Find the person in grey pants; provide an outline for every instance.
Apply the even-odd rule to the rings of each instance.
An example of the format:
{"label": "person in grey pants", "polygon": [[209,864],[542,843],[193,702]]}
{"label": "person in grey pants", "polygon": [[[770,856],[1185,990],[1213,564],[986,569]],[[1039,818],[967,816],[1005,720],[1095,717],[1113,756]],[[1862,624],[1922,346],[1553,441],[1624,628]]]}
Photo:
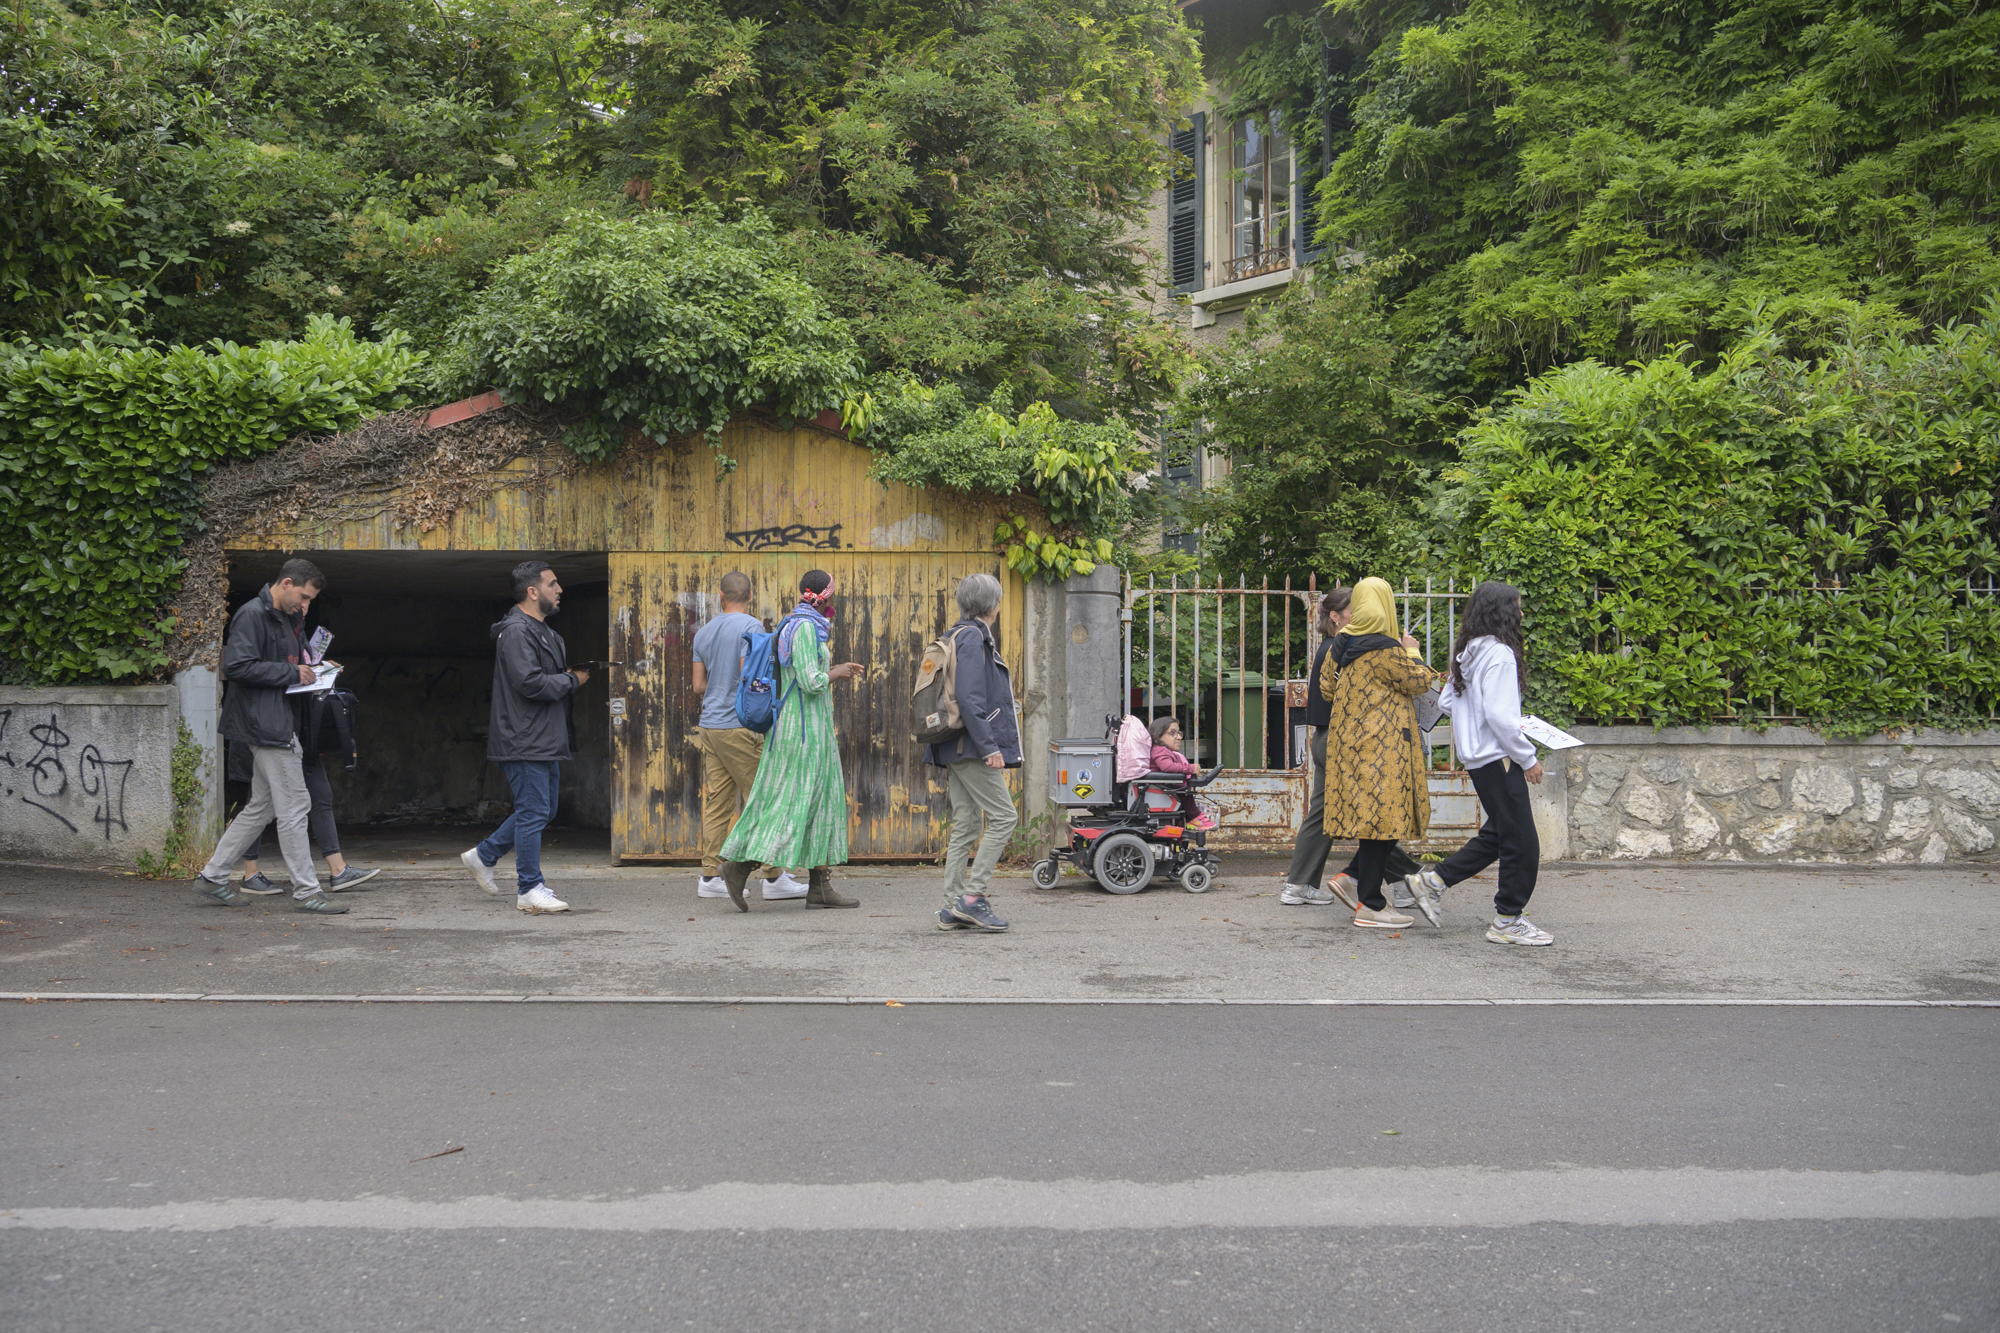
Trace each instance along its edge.
{"label": "person in grey pants", "polygon": [[995,915],[985,890],[1019,820],[1004,771],[1022,765],[1021,744],[1009,672],[993,636],[1003,592],[996,577],[982,573],[964,577],[955,594],[963,617],[948,633],[956,647],[954,688],[964,730],[953,739],[926,747],[926,763],[945,768],[951,809],[945,904],[936,915],[940,930],[975,928],[993,933],[1008,930],[1008,923]]}
{"label": "person in grey pants", "polygon": [[252,769],[250,798],[224,833],[208,863],[195,877],[198,894],[231,907],[247,900],[229,878],[230,870],[260,838],[265,825],[275,819],[280,848],[291,879],[296,910],[321,914],[345,914],[321,889],[306,833],[311,800],[303,773],[303,750],[298,737],[297,697],[285,693],[292,685],[311,683],[314,669],[304,663],[304,611],[324,587],[325,575],[309,561],[296,558],[284,562],[279,577],[231,617],[222,657],[222,671],[227,687],[218,725],[219,735],[249,747]]}

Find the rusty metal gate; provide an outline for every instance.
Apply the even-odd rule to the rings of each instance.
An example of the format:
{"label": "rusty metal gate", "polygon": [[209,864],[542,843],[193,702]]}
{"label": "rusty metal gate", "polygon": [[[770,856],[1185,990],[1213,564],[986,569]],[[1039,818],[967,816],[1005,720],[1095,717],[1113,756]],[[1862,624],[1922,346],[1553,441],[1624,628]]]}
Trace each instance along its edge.
{"label": "rusty metal gate", "polygon": [[[1208,841],[1219,850],[1280,851],[1291,847],[1309,799],[1310,732],[1305,723],[1310,667],[1319,646],[1317,580],[1310,577],[1304,587],[1214,583],[1149,580],[1127,584],[1124,607],[1127,708],[1147,722],[1167,713],[1179,719],[1190,758],[1205,766],[1221,763],[1225,771],[1205,792],[1220,825]],[[1430,738],[1432,819],[1426,846],[1455,845],[1476,830],[1481,816],[1468,778],[1452,766],[1448,726],[1441,726]],[[1450,582],[1443,591],[1427,580],[1420,591],[1406,580],[1397,596],[1401,624],[1419,639],[1426,663],[1442,670],[1455,635],[1457,603],[1468,595]]]}

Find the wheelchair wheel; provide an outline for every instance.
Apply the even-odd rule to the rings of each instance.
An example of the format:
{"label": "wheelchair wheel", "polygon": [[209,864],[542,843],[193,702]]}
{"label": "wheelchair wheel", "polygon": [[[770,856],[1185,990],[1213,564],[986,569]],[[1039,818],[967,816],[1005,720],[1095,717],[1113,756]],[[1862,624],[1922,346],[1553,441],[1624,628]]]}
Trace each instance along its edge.
{"label": "wheelchair wheel", "polygon": [[1033,882],[1038,888],[1047,889],[1055,887],[1059,876],[1059,866],[1052,857],[1035,863],[1032,870]]}
{"label": "wheelchair wheel", "polygon": [[1191,893],[1205,893],[1212,885],[1212,875],[1209,867],[1199,862],[1192,862],[1183,868],[1180,874],[1180,883],[1185,890]]}
{"label": "wheelchair wheel", "polygon": [[1147,885],[1154,873],[1154,851],[1144,839],[1133,833],[1121,832],[1102,839],[1095,850],[1093,859],[1097,881],[1108,892],[1121,895],[1137,893]]}

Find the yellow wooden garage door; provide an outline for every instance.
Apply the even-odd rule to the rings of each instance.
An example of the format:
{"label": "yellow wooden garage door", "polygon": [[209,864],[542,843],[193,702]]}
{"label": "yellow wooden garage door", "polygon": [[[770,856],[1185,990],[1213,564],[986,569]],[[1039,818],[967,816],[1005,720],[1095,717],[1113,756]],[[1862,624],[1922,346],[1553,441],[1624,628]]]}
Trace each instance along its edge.
{"label": "yellow wooden garage door", "polygon": [[924,645],[957,619],[954,589],[966,574],[986,571],[1000,578],[1006,593],[998,626],[1002,648],[1021,695],[1022,584],[993,558],[962,554],[822,551],[764,555],[616,554],[610,555],[610,658],[641,665],[611,671],[613,855],[634,859],[687,859],[699,854],[701,768],[695,736],[700,700],[690,691],[692,634],[720,609],[716,586],[724,573],[739,569],[753,580],[755,612],[771,626],[795,604],[798,579],[810,568],[824,568],[839,580],[838,611],[830,646],[836,661],[858,660],[868,668],[864,679],[834,684],[836,726],[850,803],[850,846],[853,859],[924,857],[941,853],[947,805],[910,734],[909,699]]}

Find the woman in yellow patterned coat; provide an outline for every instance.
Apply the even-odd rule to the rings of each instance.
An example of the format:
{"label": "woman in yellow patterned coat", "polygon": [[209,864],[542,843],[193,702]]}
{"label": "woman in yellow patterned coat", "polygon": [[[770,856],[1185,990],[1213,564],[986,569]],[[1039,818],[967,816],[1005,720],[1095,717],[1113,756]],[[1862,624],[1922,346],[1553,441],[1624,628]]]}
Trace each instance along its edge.
{"label": "woman in yellow patterned coat", "polygon": [[1354,586],[1351,601],[1353,616],[1326,656],[1318,687],[1330,705],[1325,785],[1325,832],[1332,838],[1355,838],[1360,845],[1352,869],[1360,902],[1352,922],[1358,927],[1399,928],[1412,924],[1412,918],[1390,910],[1381,888],[1385,863],[1398,840],[1424,836],[1430,815],[1426,768],[1412,700],[1430,688],[1437,676],[1420,662],[1414,637],[1398,636],[1392,592],[1385,580],[1367,577]]}

